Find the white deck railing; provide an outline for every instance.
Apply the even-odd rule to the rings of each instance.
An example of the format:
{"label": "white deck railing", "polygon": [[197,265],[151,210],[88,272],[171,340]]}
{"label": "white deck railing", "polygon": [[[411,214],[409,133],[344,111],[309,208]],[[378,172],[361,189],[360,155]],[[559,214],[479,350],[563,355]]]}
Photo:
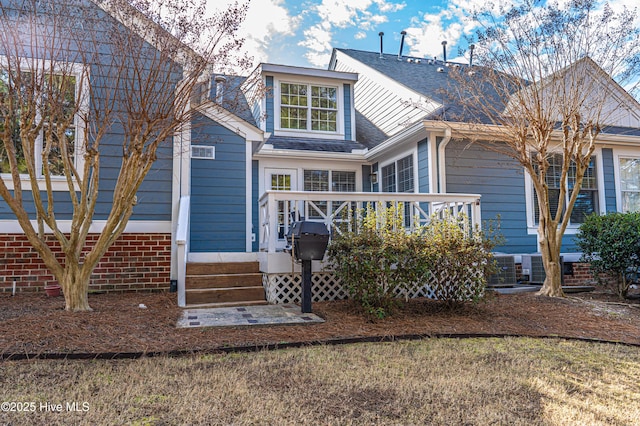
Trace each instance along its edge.
{"label": "white deck railing", "polygon": [[343,222],[351,222],[348,218],[351,212],[361,212],[369,205],[397,205],[402,202],[407,228],[413,230],[416,226],[430,222],[432,217],[457,216],[464,214],[467,219],[464,226],[468,231],[481,224],[480,194],[430,194],[408,193],[337,192],[281,191],[266,191],[259,200],[260,250],[271,253],[281,250],[285,245],[284,237],[294,221],[306,219],[325,223],[328,228],[341,232],[337,225]]}

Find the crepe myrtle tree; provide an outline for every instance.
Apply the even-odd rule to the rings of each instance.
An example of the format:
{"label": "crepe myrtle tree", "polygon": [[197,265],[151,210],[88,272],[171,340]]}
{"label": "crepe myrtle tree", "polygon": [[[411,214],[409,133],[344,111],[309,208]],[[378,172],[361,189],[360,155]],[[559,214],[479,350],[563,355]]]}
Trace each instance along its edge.
{"label": "crepe myrtle tree", "polygon": [[[171,152],[171,138],[191,120],[194,109],[206,99],[196,94],[210,72],[234,65],[246,65],[236,30],[246,14],[246,6],[235,4],[222,13],[206,18],[204,2],[169,0],[138,1],[116,0],[0,0],[0,194],[17,219],[26,237],[63,289],[67,311],[90,311],[87,295],[92,272],[106,251],[123,233],[136,204],[138,190],[162,149]],[[95,241],[87,243],[98,200],[103,192],[110,202],[103,229]],[[115,182],[101,183],[102,167],[108,159],[110,167],[120,168]],[[62,225],[60,207],[62,203],[73,208]]]}
{"label": "crepe myrtle tree", "polygon": [[[473,53],[475,66],[452,69],[453,83],[447,93],[463,106],[458,112],[468,124],[469,138],[518,161],[530,177],[534,188],[539,247],[547,278],[538,294],[562,297],[560,254],[563,235],[571,221],[580,222],[580,211],[574,209],[576,202],[586,195],[581,189],[601,132],[620,111],[625,111],[625,104],[637,102],[626,93],[621,97],[611,89],[620,84],[631,92],[636,89],[640,68],[640,40],[636,12],[587,0],[578,0],[560,4],[525,0],[515,5],[491,4],[474,14],[471,19],[478,29],[470,41],[475,43]],[[482,134],[483,142],[473,135]]]}

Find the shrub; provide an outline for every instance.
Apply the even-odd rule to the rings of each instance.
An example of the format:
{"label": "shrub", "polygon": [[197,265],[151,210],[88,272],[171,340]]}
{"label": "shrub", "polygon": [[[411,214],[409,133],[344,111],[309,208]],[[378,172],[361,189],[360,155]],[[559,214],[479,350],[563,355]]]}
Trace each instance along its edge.
{"label": "shrub", "polygon": [[342,229],[341,233],[335,232],[328,249],[328,256],[336,275],[345,286],[351,298],[361,305],[367,313],[382,318],[390,314],[398,303],[398,297],[408,298],[419,293],[421,288],[428,284],[436,298],[448,302],[458,302],[479,299],[483,294],[486,283],[486,274],[493,266],[490,253],[493,243],[478,230],[471,233],[464,230],[465,217],[438,219],[434,217],[428,225],[418,227],[411,233],[404,228],[402,203],[399,207],[369,206],[365,212],[361,212],[352,221],[350,230]]}
{"label": "shrub", "polygon": [[606,273],[614,277],[616,281],[614,288],[615,292],[622,298],[626,297],[630,283],[627,276],[628,270],[640,268],[640,212],[633,213],[611,213],[600,216],[596,214],[589,215],[579,229],[576,240],[577,245],[583,254],[581,260],[590,263],[595,276],[599,279],[599,274]]}

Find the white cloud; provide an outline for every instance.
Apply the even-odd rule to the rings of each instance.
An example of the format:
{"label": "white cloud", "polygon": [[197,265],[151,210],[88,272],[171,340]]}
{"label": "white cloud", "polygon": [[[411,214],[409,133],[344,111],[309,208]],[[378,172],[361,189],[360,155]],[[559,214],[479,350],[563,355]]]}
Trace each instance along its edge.
{"label": "white cloud", "polygon": [[310,10],[316,13],[320,23],[304,31],[304,40],[298,43],[307,49],[305,56],[310,63],[316,66],[324,66],[328,63],[333,45],[333,36],[334,30],[342,30],[353,27],[357,27],[359,31],[355,35],[356,39],[366,38],[366,31],[372,30],[377,26],[389,20],[385,14],[398,11],[405,7],[405,3],[396,3],[385,0],[323,0],[320,4]]}
{"label": "white cloud", "polygon": [[403,3],[390,3],[384,0],[377,0],[374,2],[378,5],[378,9],[383,13],[391,13],[399,11],[405,8],[406,7],[406,3],[402,2]]}
{"label": "white cloud", "polygon": [[[269,53],[269,45],[275,38],[285,36],[293,36],[300,23],[300,17],[294,17],[290,16],[289,11],[285,8],[284,0],[261,0],[249,3],[249,7],[246,18],[239,30],[239,35],[245,39],[244,49],[254,58],[254,63],[263,62],[268,61]],[[222,10],[236,0],[217,0],[208,2],[208,10]]]}
{"label": "white cloud", "polygon": [[486,0],[451,0],[446,8],[431,14],[427,13],[420,17],[411,18],[411,25],[407,30],[407,43],[409,47],[409,54],[415,56],[436,57],[442,60],[443,54],[442,41],[447,41],[447,60],[459,62],[465,62],[466,58],[458,56],[458,47],[465,37],[471,35],[478,24],[469,19],[473,12],[487,6]]}
{"label": "white cloud", "polygon": [[456,47],[463,34],[463,26],[459,23],[453,23],[445,27],[440,15],[425,15],[425,21],[420,25],[411,27],[407,29],[407,44],[410,46],[409,51],[409,55],[423,57],[435,57],[442,58],[443,52],[442,41],[447,40],[447,58],[452,59],[457,53]]}
{"label": "white cloud", "polygon": [[299,45],[304,47],[308,50],[305,56],[310,63],[315,66],[322,67],[326,66],[329,61],[332,45],[332,39],[331,26],[326,23],[322,23],[313,26],[304,31],[304,40],[299,43]]}

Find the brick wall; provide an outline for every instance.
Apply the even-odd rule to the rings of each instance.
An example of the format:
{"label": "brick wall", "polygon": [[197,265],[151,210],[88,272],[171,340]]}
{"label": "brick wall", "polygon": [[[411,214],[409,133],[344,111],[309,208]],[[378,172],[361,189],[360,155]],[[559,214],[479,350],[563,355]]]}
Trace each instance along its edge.
{"label": "brick wall", "polygon": [[573,275],[565,274],[564,277],[564,284],[569,286],[572,285],[593,285],[596,281],[590,269],[590,264],[586,263],[573,263]]}
{"label": "brick wall", "polygon": [[[591,271],[589,263],[582,263],[574,262],[572,265],[572,274],[564,274],[564,285],[570,286],[573,285],[594,285],[597,281]],[[516,279],[521,281],[522,277],[522,265],[518,263],[514,266],[516,266]]]}
{"label": "brick wall", "polygon": [[[118,291],[165,290],[169,289],[171,254],[171,234],[123,234],[110,248],[95,269],[91,278],[90,291]],[[38,253],[33,250],[23,234],[0,234],[0,291],[11,291],[15,279],[18,291],[42,291],[45,285],[57,283],[55,279],[45,266]],[[53,237],[49,237],[48,245],[62,258],[60,247]],[[96,242],[98,234],[88,235],[86,247],[90,247]]]}

